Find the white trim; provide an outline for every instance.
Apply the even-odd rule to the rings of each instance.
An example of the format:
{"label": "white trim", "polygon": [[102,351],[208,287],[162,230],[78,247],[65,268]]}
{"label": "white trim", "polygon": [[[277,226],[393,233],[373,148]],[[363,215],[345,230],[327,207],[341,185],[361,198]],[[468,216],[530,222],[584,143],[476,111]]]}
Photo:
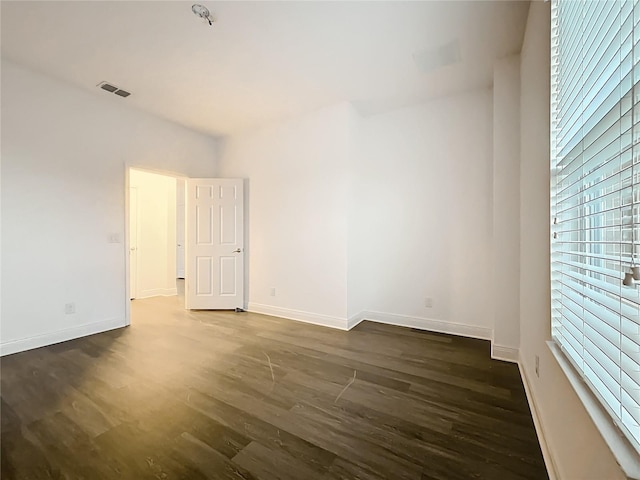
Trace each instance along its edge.
{"label": "white trim", "polygon": [[347,330],[350,330],[366,319],[366,317],[367,311],[363,311],[351,317],[347,320]]}
{"label": "white trim", "polygon": [[380,312],[366,311],[364,314],[365,319],[381,323],[412,328],[467,337],[489,340],[492,338],[492,331],[490,328],[432,319]]}
{"label": "white trim", "polygon": [[495,344],[492,340],[491,345],[491,358],[494,359],[514,363],[518,363],[519,357],[519,349]]}
{"label": "white trim", "polygon": [[336,328],[342,330],[347,330],[347,319],[343,318],[290,309],[279,307],[248,302],[248,312],[256,313],[288,319],[327,327]]}
{"label": "white trim", "polygon": [[546,341],[547,345],[582,403],[605,442],[609,447],[617,462],[630,480],[640,480],[640,458],[630,442],[616,426],[612,418],[601,405],[599,401],[574,368],[556,343],[552,341]]}
{"label": "white trim", "polygon": [[127,326],[125,318],[120,317],[110,319],[91,323],[69,328],[49,333],[6,342],[0,344],[0,356],[7,355],[50,345],[115,329]]}
{"label": "white trim", "polygon": [[[490,328],[432,319],[380,312],[368,311],[363,311],[347,319],[320,314],[249,302],[247,310],[253,313],[257,313],[344,330],[350,330],[360,323],[365,320],[386,324],[435,332],[487,340],[491,340],[492,332]],[[507,347],[501,347],[506,355],[513,355]],[[516,359],[509,361],[517,361],[517,350],[515,350]]]}
{"label": "white trim", "polygon": [[517,361],[525,391],[538,439],[549,478],[549,480],[558,480],[559,478],[553,457],[545,436],[543,425],[536,404],[528,379],[528,376],[524,367],[521,361]]}
{"label": "white trim", "polygon": [[165,289],[160,288],[158,289],[152,289],[146,290],[140,293],[135,299],[141,299],[148,298],[156,296],[173,296],[177,295],[177,288],[173,288]]}

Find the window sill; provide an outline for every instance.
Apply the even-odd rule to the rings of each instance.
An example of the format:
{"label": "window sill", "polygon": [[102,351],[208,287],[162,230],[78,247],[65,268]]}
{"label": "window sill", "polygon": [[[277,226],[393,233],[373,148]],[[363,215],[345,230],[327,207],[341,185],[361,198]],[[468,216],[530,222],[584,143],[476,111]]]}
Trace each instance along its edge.
{"label": "window sill", "polygon": [[547,341],[547,345],[581,401],[585,407],[589,415],[613,454],[616,460],[629,480],[640,480],[640,457],[630,443],[615,425],[610,415],[606,412],[597,399],[565,356],[558,345],[552,341]]}

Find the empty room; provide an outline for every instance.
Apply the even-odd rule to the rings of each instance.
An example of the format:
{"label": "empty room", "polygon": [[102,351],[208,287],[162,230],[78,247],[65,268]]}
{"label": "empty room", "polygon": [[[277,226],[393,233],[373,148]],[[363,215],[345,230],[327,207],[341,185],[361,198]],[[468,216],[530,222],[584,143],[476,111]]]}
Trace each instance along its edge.
{"label": "empty room", "polygon": [[0,353],[1,479],[488,480],[640,480],[640,89],[640,4],[636,0],[466,1],[1,1]]}

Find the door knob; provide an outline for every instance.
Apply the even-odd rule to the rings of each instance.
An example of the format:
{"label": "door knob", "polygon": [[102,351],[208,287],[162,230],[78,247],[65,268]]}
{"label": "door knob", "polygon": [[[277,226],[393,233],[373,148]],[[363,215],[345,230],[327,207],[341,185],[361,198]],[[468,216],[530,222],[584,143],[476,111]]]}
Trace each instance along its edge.
{"label": "door knob", "polygon": [[243,251],[239,248],[237,248],[237,249],[232,252],[234,253],[240,253]]}

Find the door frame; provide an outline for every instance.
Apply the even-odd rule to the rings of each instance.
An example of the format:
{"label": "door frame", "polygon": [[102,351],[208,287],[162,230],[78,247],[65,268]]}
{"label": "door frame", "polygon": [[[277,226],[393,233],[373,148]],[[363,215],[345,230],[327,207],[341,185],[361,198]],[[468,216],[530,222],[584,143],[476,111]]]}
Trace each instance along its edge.
{"label": "door frame", "polygon": [[124,291],[125,309],[125,326],[131,326],[131,310],[130,287],[130,257],[129,253],[130,245],[130,228],[129,224],[130,220],[130,170],[133,169],[156,174],[172,177],[178,179],[182,179],[186,181],[187,177],[181,173],[144,166],[140,166],[124,162],[124,175],[125,179],[124,186],[124,191],[125,195],[124,202],[124,253],[125,287]]}

